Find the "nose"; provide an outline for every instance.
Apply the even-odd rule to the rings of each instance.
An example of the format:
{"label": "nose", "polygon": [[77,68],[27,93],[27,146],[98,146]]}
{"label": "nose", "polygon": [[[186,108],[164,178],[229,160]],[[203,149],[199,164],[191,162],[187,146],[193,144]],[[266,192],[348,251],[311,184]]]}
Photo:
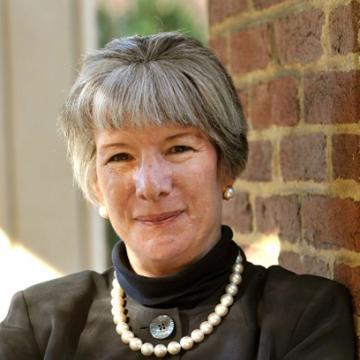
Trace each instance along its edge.
{"label": "nose", "polygon": [[151,155],[144,158],[135,173],[135,177],[136,195],[140,198],[144,200],[158,201],[161,198],[167,195],[171,192],[172,184],[172,176],[169,164],[160,156]]}

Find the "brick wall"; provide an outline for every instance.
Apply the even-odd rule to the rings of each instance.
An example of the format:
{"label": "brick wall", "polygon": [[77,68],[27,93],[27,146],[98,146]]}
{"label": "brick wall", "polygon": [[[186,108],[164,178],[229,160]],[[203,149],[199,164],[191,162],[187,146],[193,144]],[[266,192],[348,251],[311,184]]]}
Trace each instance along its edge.
{"label": "brick wall", "polygon": [[225,207],[225,221],[234,226],[236,238],[244,247],[268,235],[279,237],[281,243],[280,264],[298,273],[312,273],[335,279],[345,284],[353,294],[355,321],[358,325],[357,333],[360,339],[360,99],[360,0],[209,0],[210,36],[210,46],[220,58],[233,77],[249,123],[250,156],[247,168],[236,184],[237,198]]}

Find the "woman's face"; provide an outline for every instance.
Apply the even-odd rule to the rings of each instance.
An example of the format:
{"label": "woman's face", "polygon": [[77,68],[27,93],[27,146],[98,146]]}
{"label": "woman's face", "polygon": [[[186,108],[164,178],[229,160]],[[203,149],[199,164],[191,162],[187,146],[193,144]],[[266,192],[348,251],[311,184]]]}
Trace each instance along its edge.
{"label": "woman's face", "polygon": [[95,131],[97,188],[99,200],[106,208],[113,227],[125,244],[131,265],[137,273],[147,276],[159,276],[173,273],[204,255],[216,242],[220,236],[223,188],[232,183],[228,178],[219,176],[217,152],[206,136],[196,128],[173,126],[151,126],[141,128],[127,127],[120,130],[99,130]]}

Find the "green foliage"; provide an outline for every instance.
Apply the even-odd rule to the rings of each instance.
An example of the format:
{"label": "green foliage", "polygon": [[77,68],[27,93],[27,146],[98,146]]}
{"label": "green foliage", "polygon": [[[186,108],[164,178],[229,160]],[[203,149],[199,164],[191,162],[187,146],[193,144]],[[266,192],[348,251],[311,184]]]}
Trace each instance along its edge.
{"label": "green foliage", "polygon": [[190,13],[182,4],[181,0],[133,0],[134,4],[126,13],[121,16],[113,17],[102,6],[98,10],[99,42],[99,46],[102,47],[113,38],[132,35],[136,34],[141,35],[145,35],[158,32],[179,30],[197,39],[205,45],[207,41],[205,31],[193,19]]}
{"label": "green foliage", "polygon": [[104,45],[114,37],[113,32],[114,34],[112,20],[109,15],[103,7],[99,8],[97,12],[98,34],[98,44],[100,47],[104,47]]}

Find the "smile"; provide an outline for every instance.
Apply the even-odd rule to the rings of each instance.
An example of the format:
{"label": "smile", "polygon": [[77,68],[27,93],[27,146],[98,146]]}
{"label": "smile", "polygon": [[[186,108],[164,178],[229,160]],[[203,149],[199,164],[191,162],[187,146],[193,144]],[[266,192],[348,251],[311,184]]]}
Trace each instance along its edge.
{"label": "smile", "polygon": [[166,212],[158,214],[152,214],[144,216],[138,216],[134,219],[148,225],[161,225],[173,221],[184,211],[180,210],[178,211]]}

